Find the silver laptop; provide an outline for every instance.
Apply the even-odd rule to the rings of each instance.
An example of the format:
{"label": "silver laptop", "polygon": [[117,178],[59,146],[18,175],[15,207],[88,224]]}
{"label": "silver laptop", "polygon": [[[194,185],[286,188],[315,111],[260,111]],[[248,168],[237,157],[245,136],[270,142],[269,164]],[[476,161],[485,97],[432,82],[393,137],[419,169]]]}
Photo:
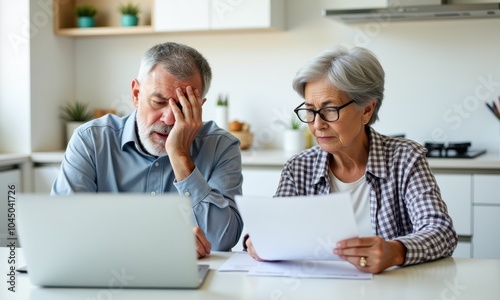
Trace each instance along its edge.
{"label": "silver laptop", "polygon": [[141,194],[79,194],[67,196],[55,196],[28,194],[21,194],[18,198],[18,225],[20,243],[26,259],[28,275],[33,284],[42,286],[65,287],[147,288],[199,288],[208,271],[208,265],[198,265],[193,231],[192,210],[189,198],[174,194],[153,197]]}

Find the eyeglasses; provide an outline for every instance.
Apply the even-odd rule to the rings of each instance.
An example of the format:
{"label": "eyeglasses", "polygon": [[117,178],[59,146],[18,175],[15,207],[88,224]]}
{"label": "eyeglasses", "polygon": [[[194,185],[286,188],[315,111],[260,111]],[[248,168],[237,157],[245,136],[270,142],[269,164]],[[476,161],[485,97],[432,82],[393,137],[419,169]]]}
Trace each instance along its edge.
{"label": "eyeglasses", "polygon": [[297,116],[302,122],[307,123],[314,123],[315,119],[317,113],[324,121],[329,122],[334,122],[338,120],[340,114],[340,110],[354,102],[354,100],[352,100],[340,106],[332,106],[326,107],[316,110],[304,108],[299,108],[306,103],[305,102],[300,105],[296,108],[294,110]]}

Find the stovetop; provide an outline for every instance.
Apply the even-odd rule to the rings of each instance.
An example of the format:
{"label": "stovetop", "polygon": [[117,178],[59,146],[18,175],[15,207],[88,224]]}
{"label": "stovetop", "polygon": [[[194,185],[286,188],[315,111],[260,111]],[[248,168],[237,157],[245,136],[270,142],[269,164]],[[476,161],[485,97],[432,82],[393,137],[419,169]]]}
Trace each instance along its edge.
{"label": "stovetop", "polygon": [[446,146],[444,143],[430,142],[426,142],[424,146],[428,151],[425,157],[438,158],[462,158],[467,159],[474,158],[486,153],[486,149],[471,149],[471,142],[449,142]]}

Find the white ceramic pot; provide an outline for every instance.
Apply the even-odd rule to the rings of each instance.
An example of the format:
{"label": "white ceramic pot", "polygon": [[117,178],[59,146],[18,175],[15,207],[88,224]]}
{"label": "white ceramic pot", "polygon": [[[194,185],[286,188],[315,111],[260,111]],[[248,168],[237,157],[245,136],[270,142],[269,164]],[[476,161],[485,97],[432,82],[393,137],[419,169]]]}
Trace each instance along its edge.
{"label": "white ceramic pot", "polygon": [[86,122],[67,122],[66,125],[66,143],[68,143],[75,129],[81,125],[85,123]]}
{"label": "white ceramic pot", "polygon": [[220,128],[227,130],[228,128],[228,107],[226,106],[216,106],[215,117],[215,121]]}
{"label": "white ceramic pot", "polygon": [[305,147],[305,138],[303,130],[285,130],[283,138],[283,146],[284,152],[290,155],[291,154],[296,154],[303,150]]}

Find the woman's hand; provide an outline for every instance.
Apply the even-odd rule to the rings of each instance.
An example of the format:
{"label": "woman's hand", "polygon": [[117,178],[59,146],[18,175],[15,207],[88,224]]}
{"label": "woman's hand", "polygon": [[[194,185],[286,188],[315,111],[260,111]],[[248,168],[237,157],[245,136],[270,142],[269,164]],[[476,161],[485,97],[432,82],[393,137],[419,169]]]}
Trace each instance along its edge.
{"label": "woman's hand", "polygon": [[406,248],[400,241],[386,241],[380,237],[373,236],[375,237],[366,237],[346,239],[337,243],[336,248],[333,249],[334,254],[354,265],[358,270],[375,274],[380,273],[390,267],[400,265],[404,263],[406,255]]}
{"label": "woman's hand", "polygon": [[247,251],[251,257],[258,261],[266,261],[262,259],[257,255],[257,254],[254,247],[252,242],[250,238],[251,237],[248,237],[245,242],[246,248],[247,246]]}

